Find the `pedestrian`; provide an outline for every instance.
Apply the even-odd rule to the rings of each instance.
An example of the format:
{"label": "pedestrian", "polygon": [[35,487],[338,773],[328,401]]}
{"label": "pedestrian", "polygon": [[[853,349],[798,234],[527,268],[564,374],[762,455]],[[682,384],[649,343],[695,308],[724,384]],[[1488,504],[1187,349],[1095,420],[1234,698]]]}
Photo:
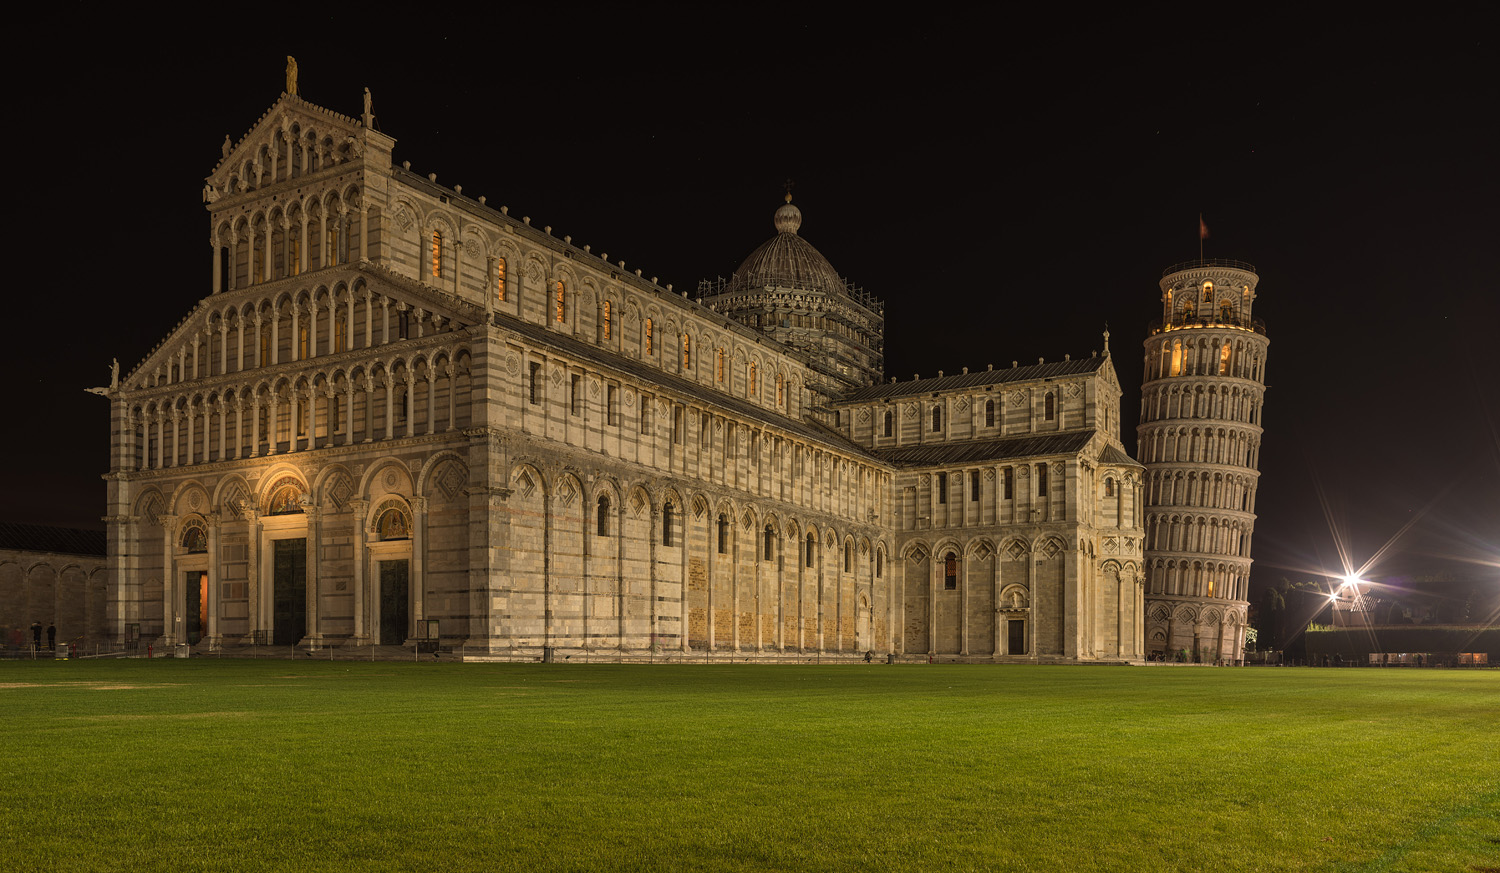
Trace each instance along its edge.
{"label": "pedestrian", "polygon": [[33,649],[40,649],[41,643],[42,626],[39,621],[34,621],[31,626],[33,642]]}
{"label": "pedestrian", "polygon": [[57,631],[54,623],[49,622],[49,624],[46,630],[48,645],[48,650],[55,650],[56,637]]}

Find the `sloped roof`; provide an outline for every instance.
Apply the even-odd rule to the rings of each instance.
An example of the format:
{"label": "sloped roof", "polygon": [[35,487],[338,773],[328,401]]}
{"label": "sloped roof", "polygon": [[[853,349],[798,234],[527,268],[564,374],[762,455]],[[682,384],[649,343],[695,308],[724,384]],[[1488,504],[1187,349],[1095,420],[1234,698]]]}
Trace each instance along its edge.
{"label": "sloped roof", "polygon": [[572,337],[503,313],[494,313],[495,322],[500,326],[527,337],[539,344],[552,346],[578,359],[589,360],[677,393],[695,398],[709,408],[722,408],[747,420],[763,422],[811,440],[834,445],[849,453],[868,457],[872,455],[868,449],[850,440],[841,433],[809,419],[795,419],[724,392],[717,391],[635,359],[605,350]]}
{"label": "sloped roof", "polygon": [[856,390],[846,394],[839,404],[888,398],[919,395],[942,391],[1091,373],[1103,368],[1107,357],[1091,357],[1004,369],[986,370],[903,382],[885,383]]}
{"label": "sloped roof", "polygon": [[1105,443],[1099,459],[1100,463],[1123,466],[1131,466],[1144,469],[1144,466],[1113,445]]}
{"label": "sloped roof", "polygon": [[101,531],[18,523],[0,522],[0,549],[102,557],[106,555],[106,533]]}
{"label": "sloped roof", "polygon": [[984,440],[973,440],[873,449],[872,453],[881,460],[898,467],[915,467],[940,466],[1006,460],[1028,457],[1067,454],[1075,454],[1083,450],[1096,435],[1094,429],[1055,434]]}

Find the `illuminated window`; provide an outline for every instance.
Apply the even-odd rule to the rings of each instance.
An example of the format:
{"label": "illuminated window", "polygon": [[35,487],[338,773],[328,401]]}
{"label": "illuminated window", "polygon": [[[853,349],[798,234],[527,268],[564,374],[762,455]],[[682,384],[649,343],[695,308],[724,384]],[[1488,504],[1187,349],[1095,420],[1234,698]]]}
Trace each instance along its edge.
{"label": "illuminated window", "polygon": [[296,235],[292,235],[289,240],[289,274],[295,276],[300,274],[300,237]]}
{"label": "illuminated window", "polygon": [[1052,392],[1048,392],[1045,396],[1044,401],[1044,420],[1050,421],[1054,420],[1056,411],[1056,397]]}
{"label": "illuminated window", "polygon": [[558,322],[564,322],[566,313],[565,306],[565,286],[563,280],[557,280],[555,284],[555,320]]}
{"label": "illuminated window", "polygon": [[947,504],[948,481],[948,477],[946,473],[938,473],[936,480],[936,495],[938,504]]}
{"label": "illuminated window", "polygon": [[303,360],[309,358],[309,327],[305,324],[300,324],[298,336],[298,359]]}
{"label": "illuminated window", "polygon": [[932,431],[937,432],[941,430],[942,420],[942,410],[940,406],[935,405],[932,410]]}
{"label": "illuminated window", "polygon": [[725,359],[725,353],[722,348],[717,350],[716,357],[716,381],[721,383],[724,381]]}
{"label": "illuminated window", "polygon": [[605,300],[602,304],[602,340],[608,340],[611,338],[611,301]]}
{"label": "illuminated window", "polygon": [[1231,358],[1231,346],[1227,341],[1222,344],[1219,365],[1219,375],[1228,375]]}
{"label": "illuminated window", "polygon": [[609,535],[609,526],[610,504],[608,496],[600,495],[597,506],[597,522],[596,527],[598,536],[605,536]]}
{"label": "illuminated window", "polygon": [[1212,281],[1205,281],[1202,286],[1202,302],[1212,302],[1213,294],[1214,287]]}
{"label": "illuminated window", "polygon": [[777,379],[777,401],[778,408],[784,404],[784,376],[778,372]]}
{"label": "illuminated window", "polygon": [[335,322],[334,329],[335,335],[334,340],[335,352],[342,352],[347,350],[347,316],[340,315]]}
{"label": "illuminated window", "polygon": [[650,355],[654,354],[653,335],[653,321],[650,317],[645,320],[645,354]]}
{"label": "illuminated window", "polygon": [[270,364],[270,346],[271,330],[269,326],[262,326],[260,331],[259,364],[265,366]]}
{"label": "illuminated window", "polygon": [[691,343],[689,335],[683,333],[682,338],[682,366],[688,369],[691,365]]}
{"label": "illuminated window", "polygon": [[432,256],[431,273],[434,278],[442,278],[443,242],[442,231],[434,230],[432,237]]}
{"label": "illuminated window", "polygon": [[1232,316],[1232,305],[1227,301],[1221,302],[1220,311],[1220,319],[1221,323],[1230,323]]}
{"label": "illuminated window", "polygon": [[749,392],[751,396],[757,395],[758,389],[758,377],[757,364],[753,362],[749,364],[748,376]]}
{"label": "illuminated window", "polygon": [[673,546],[674,521],[674,506],[670,503],[663,504],[662,517],[662,545],[668,547]]}
{"label": "illuminated window", "polygon": [[1182,348],[1180,340],[1175,340],[1172,345],[1171,364],[1170,375],[1174,376],[1178,376],[1182,374]]}
{"label": "illuminated window", "polygon": [[953,552],[948,552],[944,559],[944,586],[945,590],[956,590],[958,583],[958,563],[956,554]]}
{"label": "illuminated window", "polygon": [[1183,318],[1190,321],[1196,319],[1196,310],[1193,302],[1189,302],[1184,305],[1183,314]]}
{"label": "illuminated window", "polygon": [[506,260],[503,258],[497,258],[496,263],[496,285],[497,301],[502,302],[506,300]]}

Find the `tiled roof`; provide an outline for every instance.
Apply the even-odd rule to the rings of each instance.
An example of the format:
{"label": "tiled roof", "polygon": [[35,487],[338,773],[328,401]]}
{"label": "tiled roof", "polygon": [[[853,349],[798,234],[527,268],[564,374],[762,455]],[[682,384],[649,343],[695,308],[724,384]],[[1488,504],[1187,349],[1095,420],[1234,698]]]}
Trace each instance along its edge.
{"label": "tiled roof", "polygon": [[1094,429],[1056,434],[985,440],[952,442],[874,449],[873,453],[882,460],[897,467],[916,467],[939,466],[1014,459],[1018,458],[1076,453],[1083,450],[1095,435]]}
{"label": "tiled roof", "polygon": [[871,453],[868,449],[855,443],[837,431],[810,420],[794,419],[730,394],[712,389],[632,358],[605,350],[558,332],[524,321],[503,313],[495,313],[496,324],[540,343],[558,348],[577,358],[588,360],[635,377],[645,383],[659,385],[664,389],[695,398],[711,409],[720,408],[750,421],[757,421],[824,444],[832,444],[847,452],[868,457]]}
{"label": "tiled roof", "polygon": [[919,395],[961,388],[968,388],[1096,372],[1104,363],[1105,357],[1090,357],[1075,360],[1054,362],[1004,369],[986,370],[904,382],[886,383],[856,390],[846,395],[838,403],[844,403],[905,396]]}
{"label": "tiled roof", "polygon": [[1144,470],[1144,465],[1131,458],[1125,453],[1111,444],[1106,443],[1100,455],[1099,461],[1103,464],[1140,467]]}
{"label": "tiled roof", "polygon": [[106,553],[106,534],[102,531],[89,530],[17,523],[0,522],[0,549],[104,557]]}

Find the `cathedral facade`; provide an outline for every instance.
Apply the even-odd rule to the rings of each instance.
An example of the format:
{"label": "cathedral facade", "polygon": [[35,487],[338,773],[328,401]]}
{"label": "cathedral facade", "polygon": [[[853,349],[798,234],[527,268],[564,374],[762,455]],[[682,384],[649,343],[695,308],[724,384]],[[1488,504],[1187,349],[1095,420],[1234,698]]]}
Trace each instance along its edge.
{"label": "cathedral facade", "polygon": [[800,234],[801,212],[788,201],[774,215],[775,234],[729,279],[686,294],[391,161],[395,140],[356,119],[284,94],[237,144],[228,141],[204,188],[212,250],[211,285],[144,360],[112,381],[108,527],[108,623],[115,638],[212,648],[259,644],[310,648],[433,643],[473,657],[833,658],[894,655],[994,661],[1130,662],[1144,657],[1142,469],[1119,444],[1119,387],[1106,341],[1102,356],[883,383],[884,304],[846,282]]}

